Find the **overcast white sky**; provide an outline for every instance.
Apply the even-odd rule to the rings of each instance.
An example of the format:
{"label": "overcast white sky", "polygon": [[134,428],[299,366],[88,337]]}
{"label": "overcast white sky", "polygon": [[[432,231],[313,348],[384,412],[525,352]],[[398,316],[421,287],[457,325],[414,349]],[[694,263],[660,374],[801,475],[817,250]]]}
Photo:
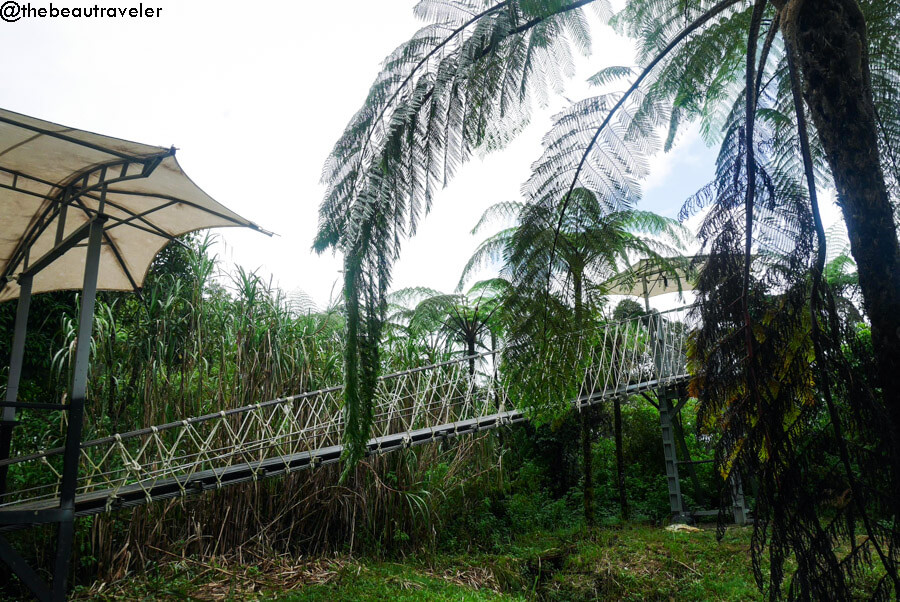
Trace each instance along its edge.
{"label": "overcast white sky", "polygon": [[[249,231],[221,229],[227,248],[219,250],[223,258],[270,276],[286,291],[301,289],[323,306],[336,286],[341,259],[310,253],[323,186],[318,183],[323,162],[346,123],[361,104],[384,56],[422,25],[412,15],[413,0],[343,0],[339,2],[235,2],[144,0],[143,5],[162,8],[158,19],[23,19],[14,23],[0,23],[0,107],[78,128],[140,142],[177,147],[179,161],[193,180],[220,202],[279,235],[271,238]],[[450,291],[479,240],[468,234],[485,208],[496,201],[519,198],[519,188],[540,152],[540,138],[549,128],[551,114],[567,103],[558,98],[550,108],[537,113],[530,127],[506,150],[468,163],[439,197],[416,238],[408,242],[395,273],[395,288],[418,285]],[[671,153],[655,158],[642,207],[674,217],[686,197],[711,178],[715,153],[689,132]],[[594,55],[580,63],[566,96],[574,101],[590,93],[583,80],[603,66],[632,63],[631,44],[599,24],[594,30]],[[132,0],[96,0],[101,6],[132,7]],[[55,0],[53,6],[76,6],[81,3]],[[49,1],[31,0],[32,7],[49,6]],[[836,218],[834,207],[828,207],[827,222]]]}

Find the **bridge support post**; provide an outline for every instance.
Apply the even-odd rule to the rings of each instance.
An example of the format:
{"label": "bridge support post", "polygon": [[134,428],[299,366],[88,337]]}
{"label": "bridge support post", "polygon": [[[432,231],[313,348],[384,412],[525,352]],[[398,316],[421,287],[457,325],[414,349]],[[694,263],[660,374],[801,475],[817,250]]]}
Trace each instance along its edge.
{"label": "bridge support post", "polygon": [[78,466],[80,460],[82,431],[94,313],[103,231],[103,220],[94,220],[90,228],[86,260],[72,383],[60,491],[60,508],[64,514],[58,528],[57,548],[52,585],[52,600],[65,600],[70,560],[74,539],[74,513]]}
{"label": "bridge support post", "polygon": [[738,525],[743,526],[747,524],[748,520],[748,512],[742,486],[742,481],[740,475],[734,471],[729,478],[729,482],[731,489],[733,504],[733,510],[734,522]]}
{"label": "bridge support post", "polygon": [[660,385],[657,391],[658,407],[662,435],[664,456],[672,522],[687,522],[691,519],[685,514],[679,480],[677,455],[673,422],[679,409],[674,407],[673,402],[677,402],[678,398],[677,388],[668,387],[663,384],[671,375],[673,365],[672,348],[670,344],[669,323],[657,312],[649,315],[650,344],[654,361],[655,375]]}
{"label": "bridge support post", "polygon": [[[20,290],[15,321],[15,326],[5,401],[8,404],[15,404],[18,400],[18,391],[24,359],[24,351],[31,297],[32,283],[32,276],[25,276],[19,279]],[[12,405],[4,405],[0,419],[0,460],[5,460],[9,458],[13,433],[13,429],[16,424],[16,407]],[[8,466],[4,465],[0,467],[0,501],[6,492]]]}
{"label": "bridge support post", "polygon": [[672,522],[688,522],[689,518],[684,510],[679,478],[677,457],[673,425],[676,411],[673,406],[671,394],[665,389],[661,389],[658,393],[659,411],[662,434],[664,456]]}

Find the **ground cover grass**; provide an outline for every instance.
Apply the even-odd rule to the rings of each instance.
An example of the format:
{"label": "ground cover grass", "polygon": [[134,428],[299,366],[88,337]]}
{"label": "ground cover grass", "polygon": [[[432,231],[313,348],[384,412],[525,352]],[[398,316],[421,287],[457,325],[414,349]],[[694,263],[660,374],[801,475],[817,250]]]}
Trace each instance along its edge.
{"label": "ground cover grass", "polygon": [[521,535],[512,544],[489,553],[476,550],[463,553],[420,553],[401,559],[379,559],[341,556],[312,559],[260,559],[258,563],[237,562],[203,563],[189,559],[174,559],[150,566],[144,571],[112,584],[95,584],[77,591],[77,599],[108,600],[188,600],[192,599],[320,601],[381,600],[399,601],[428,600],[734,600],[761,599],[751,575],[749,552],[750,528],[729,528],[719,542],[712,527],[693,533],[675,533],[653,526],[629,525],[592,530],[577,529]]}

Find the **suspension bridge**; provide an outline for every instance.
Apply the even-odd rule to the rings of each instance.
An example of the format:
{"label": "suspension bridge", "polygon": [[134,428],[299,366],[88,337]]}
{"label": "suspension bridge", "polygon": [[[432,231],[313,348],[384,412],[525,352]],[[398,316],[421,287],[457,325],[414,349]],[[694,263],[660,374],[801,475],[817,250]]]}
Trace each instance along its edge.
{"label": "suspension bridge", "polygon": [[[337,462],[343,451],[342,385],[86,441],[80,444],[74,515],[85,516],[211,490]],[[501,379],[470,371],[470,356],[382,376],[378,382],[372,431],[367,453],[374,455],[525,421],[529,408],[514,406]],[[676,389],[688,379],[684,346],[691,327],[688,307],[606,325],[590,337],[591,345],[577,341],[576,365],[585,366],[579,393],[570,403],[577,409],[644,392]],[[29,474],[29,483],[0,495],[0,531],[51,520],[59,507],[65,449],[60,447],[2,460],[0,466]],[[475,355],[480,363],[493,364],[502,360],[503,350]],[[664,415],[675,411],[667,406]]]}

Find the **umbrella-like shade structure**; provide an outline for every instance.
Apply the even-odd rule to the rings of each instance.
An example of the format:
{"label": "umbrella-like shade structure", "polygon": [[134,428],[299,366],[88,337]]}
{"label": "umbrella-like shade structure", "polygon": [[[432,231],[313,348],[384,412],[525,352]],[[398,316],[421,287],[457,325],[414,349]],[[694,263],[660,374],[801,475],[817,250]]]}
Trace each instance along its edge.
{"label": "umbrella-like shade structure", "polygon": [[[176,160],[175,150],[127,141],[67,127],[0,109],[0,286],[0,302],[19,295],[19,277],[32,274],[32,293],[82,288],[86,254],[87,226],[99,217],[104,217],[97,288],[101,290],[138,290],[155,255],[174,237],[198,229],[221,226],[258,227],[212,199],[185,174]],[[62,249],[56,248],[69,239],[71,244]]]}
{"label": "umbrella-like shade structure", "polygon": [[643,259],[611,280],[607,289],[608,294],[642,297],[645,303],[645,309],[649,310],[649,298],[669,293],[689,291],[694,289],[697,274],[702,267],[703,257],[674,257],[665,259],[665,266],[657,260]]}
{"label": "umbrella-like shade structure", "polygon": [[[0,497],[5,493],[9,453],[17,409],[64,411],[68,416],[58,507],[39,511],[13,510],[0,512],[0,530],[41,523],[58,523],[58,543],[52,583],[48,586],[8,542],[0,535],[0,556],[39,599],[64,600],[74,532],[74,507],[96,290],[139,290],[155,255],[173,238],[193,230],[221,226],[258,227],[212,199],[187,177],[174,157],[176,150],[136,143],[71,128],[0,109],[0,301],[19,298],[5,400],[0,405]],[[59,404],[19,402],[18,395],[31,293],[81,289],[82,293],[74,367],[68,402]]]}

